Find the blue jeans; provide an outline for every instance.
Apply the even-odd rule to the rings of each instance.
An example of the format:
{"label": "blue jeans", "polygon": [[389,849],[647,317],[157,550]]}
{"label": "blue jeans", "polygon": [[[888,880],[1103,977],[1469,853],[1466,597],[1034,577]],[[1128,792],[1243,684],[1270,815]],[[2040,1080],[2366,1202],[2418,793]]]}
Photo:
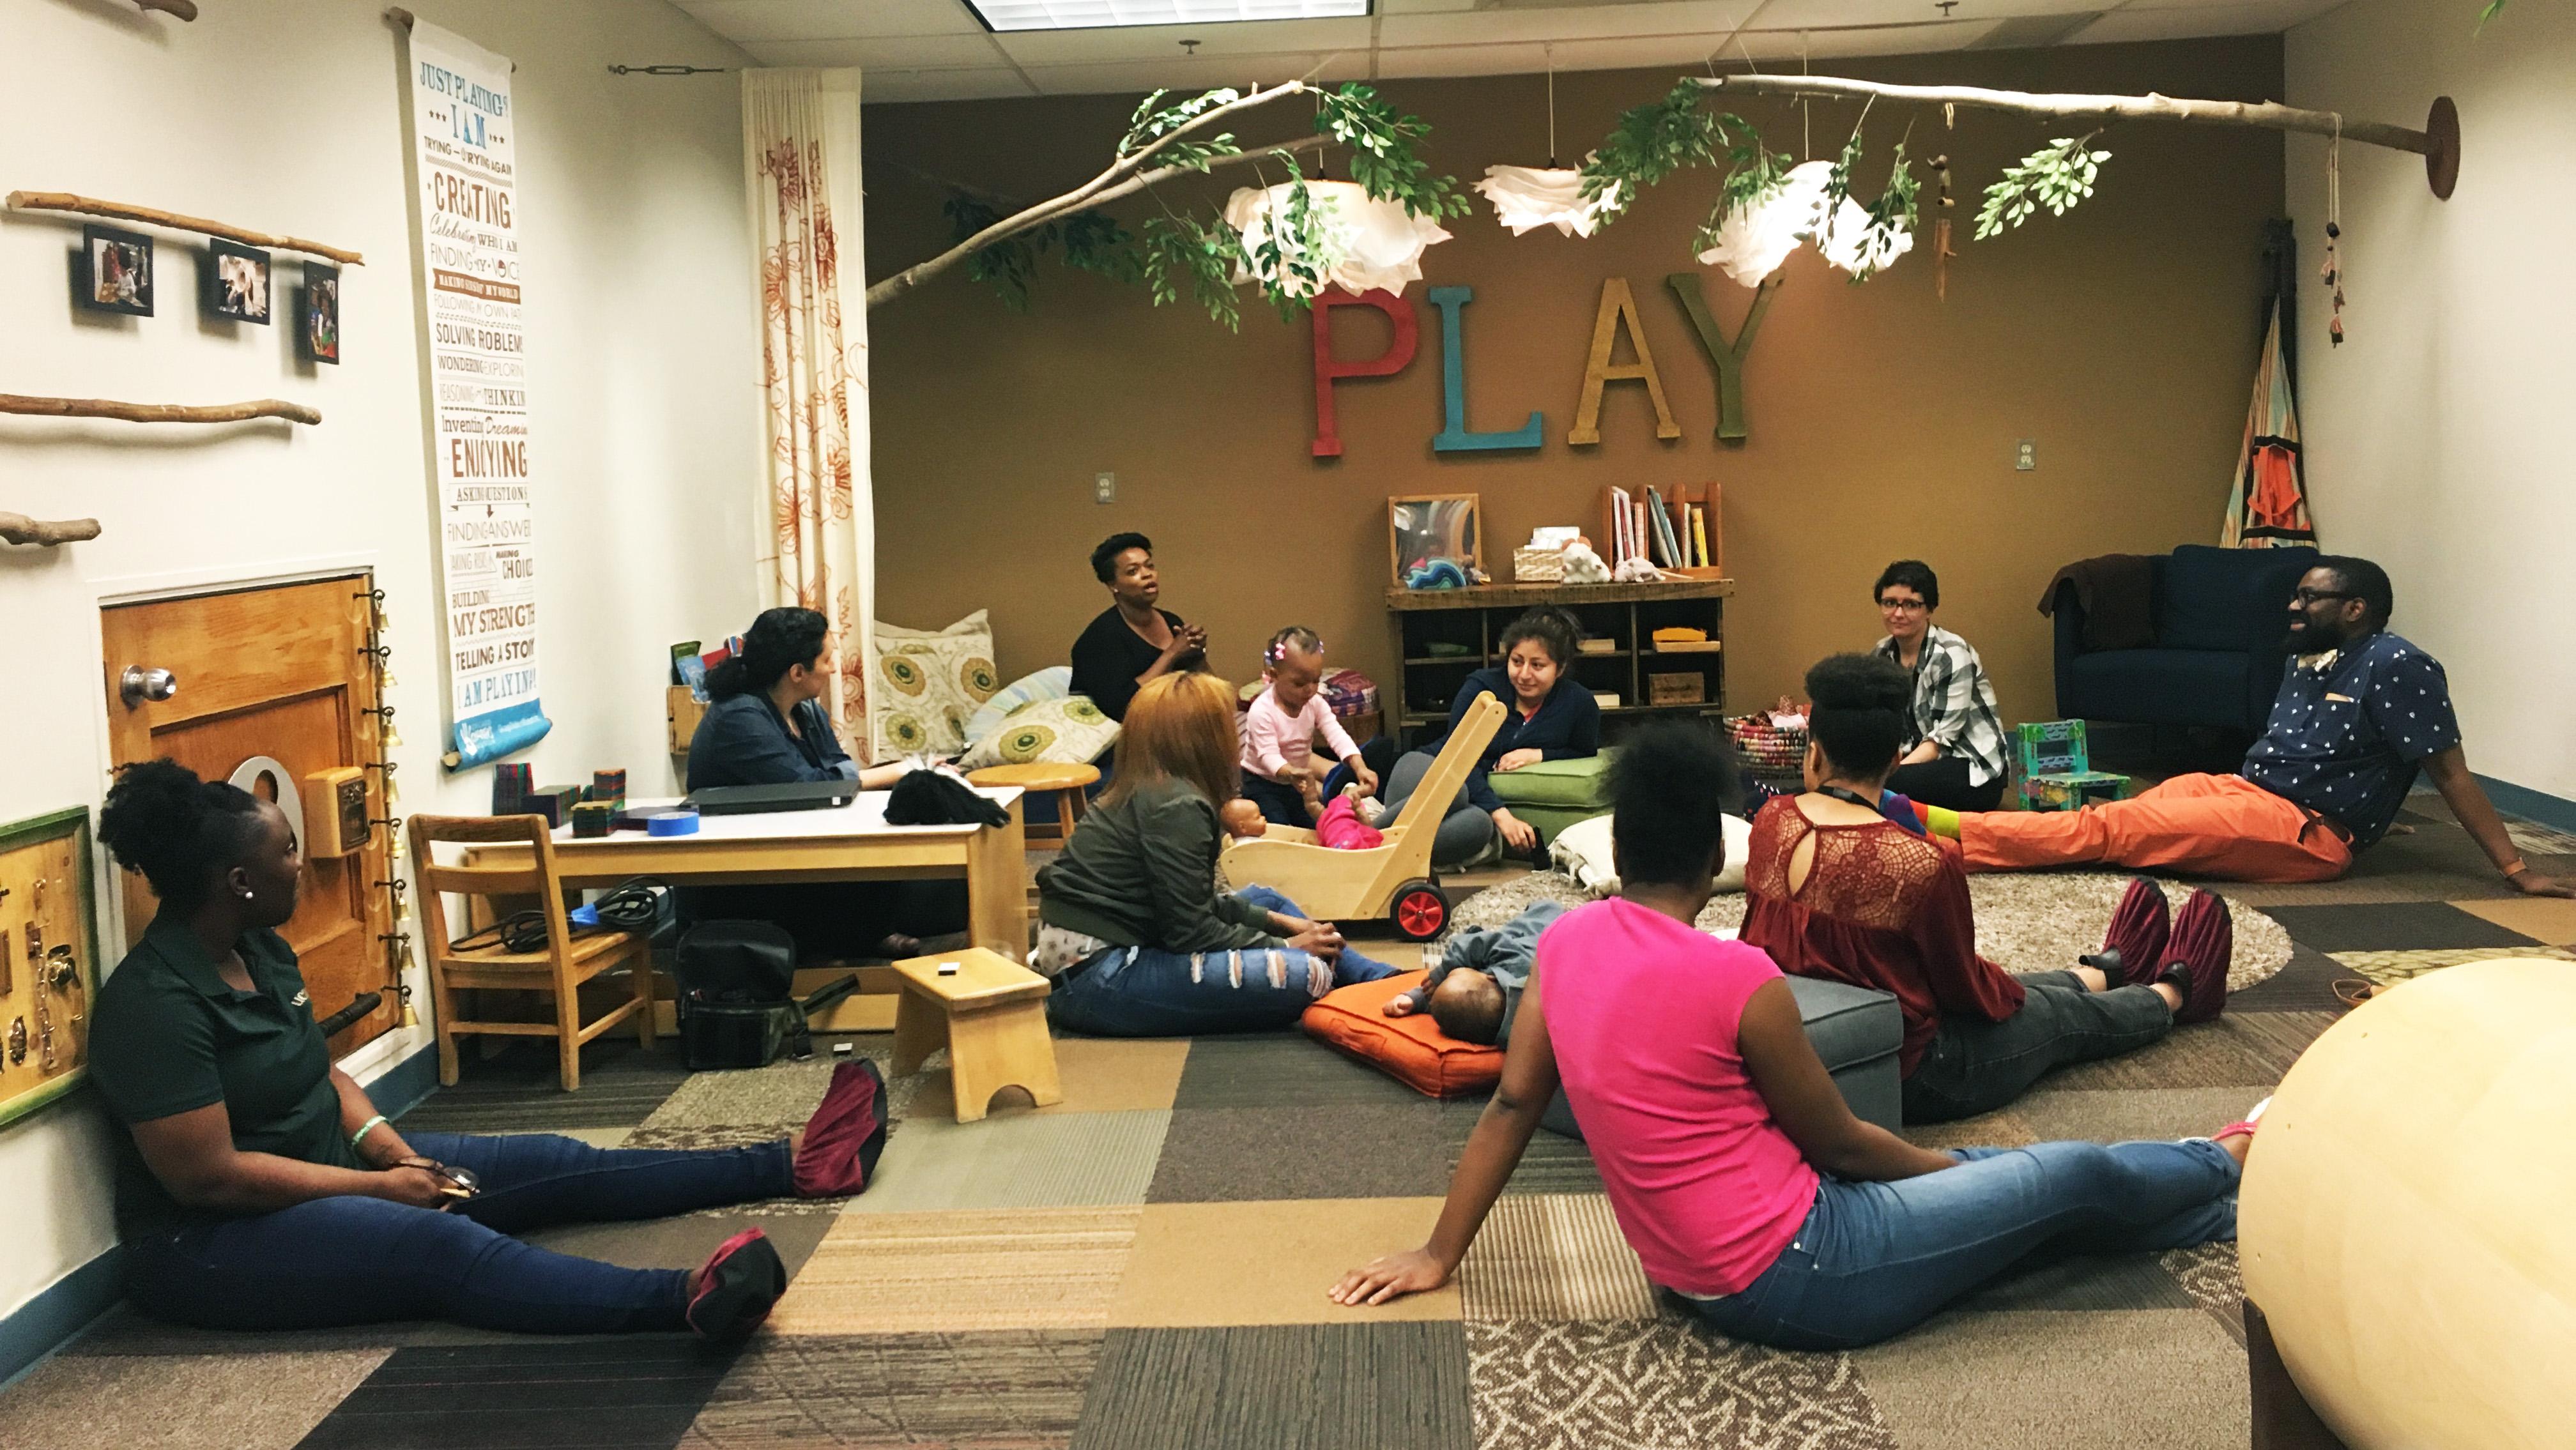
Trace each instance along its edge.
{"label": "blue jeans", "polygon": [[1894,1182],[1852,1183],[1826,1177],[1798,1234],[1773,1264],[1738,1294],[1711,1299],[1681,1297],[1704,1318],[1733,1337],[1781,1348],[1811,1350],[1852,1348],[1894,1336],[2037,1251],[2118,1253],[2166,1250],[2234,1237],[2239,1166],[2215,1141],[2117,1143],[2051,1142],[2018,1149],[1973,1148],[1953,1151],[1961,1166]]}
{"label": "blue jeans", "polygon": [[[1398,969],[1345,947],[1332,968],[1302,950],[1253,948],[1192,953],[1149,947],[1112,947],[1086,958],[1059,975],[1046,1002],[1050,1022],[1069,1031],[1098,1036],[1158,1037],[1273,1030],[1291,1025],[1324,990],[1389,976]],[[1236,895],[1282,915],[1303,916],[1294,902],[1267,887],[1252,886]]]}
{"label": "blue jeans", "polygon": [[314,1328],[403,1319],[442,1319],[485,1328],[541,1334],[683,1329],[688,1275],[685,1271],[629,1269],[529,1246],[510,1235],[560,1223],[645,1219],[795,1193],[787,1141],[722,1150],[607,1150],[555,1135],[477,1136],[423,1133],[406,1136],[416,1153],[477,1173],[484,1191],[446,1213],[353,1195],[318,1199],[271,1212],[159,1233],[126,1245],[124,1275],[128,1298],[153,1317],[199,1327],[237,1330]]}
{"label": "blue jeans", "polygon": [[1943,1014],[1936,1034],[1902,1086],[1904,1122],[1915,1124],[1948,1121],[1993,1111],[2014,1100],[2056,1066],[2121,1055],[2160,1040],[2172,1031],[2173,1013],[2150,987],[2135,984],[2092,993],[2069,971],[2018,974],[2026,993],[2023,1008],[1999,1023],[1968,1014]]}
{"label": "blue jeans", "polygon": [[1306,809],[1303,797],[1295,788],[1246,772],[1240,777],[1243,797],[1254,802],[1267,822],[1311,830],[1316,820]]}

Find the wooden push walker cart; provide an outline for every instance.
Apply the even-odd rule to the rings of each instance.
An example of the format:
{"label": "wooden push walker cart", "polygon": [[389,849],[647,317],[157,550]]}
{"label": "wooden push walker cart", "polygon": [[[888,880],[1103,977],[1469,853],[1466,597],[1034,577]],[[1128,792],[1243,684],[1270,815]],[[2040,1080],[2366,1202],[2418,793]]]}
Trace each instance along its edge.
{"label": "wooden push walker cart", "polygon": [[1499,729],[1506,707],[1488,692],[1472,704],[1409,799],[1420,806],[1406,811],[1378,847],[1353,852],[1322,847],[1311,830],[1272,824],[1263,837],[1230,844],[1220,856],[1219,870],[1229,890],[1259,883],[1283,893],[1315,920],[1346,921],[1384,916],[1406,940],[1427,941],[1440,934],[1448,922],[1450,901],[1431,873],[1431,850],[1440,823],[1480,756]]}

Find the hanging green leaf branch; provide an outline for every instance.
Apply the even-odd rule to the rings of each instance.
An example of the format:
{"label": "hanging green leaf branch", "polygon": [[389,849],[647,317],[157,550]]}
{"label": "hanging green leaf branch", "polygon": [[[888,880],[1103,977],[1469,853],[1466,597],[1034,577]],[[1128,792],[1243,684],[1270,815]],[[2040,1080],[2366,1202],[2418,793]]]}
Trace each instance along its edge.
{"label": "hanging green leaf branch", "polygon": [[2057,138],[2004,172],[2002,179],[1987,188],[1973,240],[1983,240],[2019,226],[2043,206],[2057,217],[2093,194],[2101,163],[2110,159],[2110,151],[2089,149],[2096,132],[2077,138]]}
{"label": "hanging green leaf branch", "polygon": [[[1138,103],[1106,169],[1082,186],[1034,205],[1019,205],[956,186],[942,206],[954,233],[948,250],[870,285],[866,300],[873,309],[961,262],[971,278],[993,287],[1007,306],[1024,311],[1042,257],[1119,282],[1143,285],[1156,306],[1189,299],[1230,329],[1239,325],[1238,284],[1250,279],[1285,317],[1304,309],[1342,259],[1354,220],[1341,214],[1346,199],[1320,192],[1338,183],[1310,182],[1298,156],[1336,145],[1348,148],[1353,204],[1386,203],[1425,223],[1466,214],[1469,202],[1452,177],[1436,174],[1416,153],[1429,134],[1429,125],[1384,103],[1370,87],[1351,83],[1329,88],[1291,81],[1248,92],[1226,87],[1175,100],[1159,89]],[[1155,190],[1164,182],[1247,163],[1263,176],[1265,202],[1250,228]],[[1250,147],[1223,124],[1245,112],[1298,94],[1314,98],[1313,134]],[[1140,191],[1154,195],[1160,211],[1130,227],[1101,208]],[[1269,183],[1271,169],[1285,171],[1285,182]]]}

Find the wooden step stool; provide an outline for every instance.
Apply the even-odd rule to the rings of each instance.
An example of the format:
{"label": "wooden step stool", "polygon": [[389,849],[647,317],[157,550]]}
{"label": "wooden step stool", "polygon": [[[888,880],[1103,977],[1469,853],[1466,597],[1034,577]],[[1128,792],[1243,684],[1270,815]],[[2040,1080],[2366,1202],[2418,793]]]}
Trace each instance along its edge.
{"label": "wooden step stool", "polygon": [[[1022,1087],[1040,1107],[1061,1102],[1062,1095],[1043,1003],[1051,987],[1046,978],[992,951],[972,948],[895,962],[894,969],[902,979],[891,1072],[896,1078],[916,1071],[931,1052],[948,1047],[957,1122],[984,1119],[993,1093],[1008,1085]],[[954,975],[939,973],[944,961],[958,964]]]}

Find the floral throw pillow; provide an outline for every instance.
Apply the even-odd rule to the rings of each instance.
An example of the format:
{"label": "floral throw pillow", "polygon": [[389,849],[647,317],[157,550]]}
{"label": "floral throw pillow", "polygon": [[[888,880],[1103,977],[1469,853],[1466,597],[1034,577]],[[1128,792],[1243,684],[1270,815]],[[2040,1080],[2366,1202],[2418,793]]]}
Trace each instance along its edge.
{"label": "floral throw pillow", "polygon": [[1061,699],[1043,700],[1020,707],[985,737],[975,742],[959,764],[966,771],[1011,764],[1090,764],[1113,745],[1121,728],[1084,696],[1076,695]]}
{"label": "floral throw pillow", "polygon": [[994,650],[987,611],[979,610],[944,629],[926,632],[880,622],[874,629],[875,663],[870,703],[874,735],[872,754],[878,762],[910,755],[954,756],[966,747],[966,721],[998,690],[1000,683],[993,661]]}

